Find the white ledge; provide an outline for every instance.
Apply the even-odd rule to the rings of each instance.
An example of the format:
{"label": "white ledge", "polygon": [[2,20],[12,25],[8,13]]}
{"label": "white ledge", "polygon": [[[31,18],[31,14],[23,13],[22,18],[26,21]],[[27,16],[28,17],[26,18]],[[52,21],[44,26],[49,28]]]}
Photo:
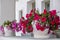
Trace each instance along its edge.
{"label": "white ledge", "polygon": [[8,37],[0,36],[0,40],[60,40],[59,38],[57,38],[45,39],[37,38],[29,37],[25,36],[27,37]]}

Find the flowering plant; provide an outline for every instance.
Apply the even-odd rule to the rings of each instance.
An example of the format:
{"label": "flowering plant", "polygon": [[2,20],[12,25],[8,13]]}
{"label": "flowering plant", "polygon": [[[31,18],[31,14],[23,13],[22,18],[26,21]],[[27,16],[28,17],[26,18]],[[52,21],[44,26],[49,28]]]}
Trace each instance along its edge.
{"label": "flowering plant", "polygon": [[56,11],[57,10],[53,10],[49,12],[45,11],[47,10],[45,8],[44,11],[41,15],[40,13],[40,18],[36,24],[37,31],[38,30],[44,31],[46,28],[49,28],[48,32],[49,34],[50,30],[55,31],[53,30],[58,30],[58,25],[60,25],[59,22],[60,24],[59,20],[59,16],[57,16]]}
{"label": "flowering plant", "polygon": [[3,25],[5,27],[9,29],[12,29],[11,25],[11,21],[8,20],[4,22]]}
{"label": "flowering plant", "polygon": [[56,10],[54,10],[47,12],[45,8],[44,11],[44,12],[40,14],[38,11],[39,10],[33,9],[32,9],[29,14],[26,14],[26,19],[27,17],[26,21],[23,16],[21,20],[20,19],[21,25],[22,25],[24,30],[23,29],[24,34],[26,30],[28,32],[33,32],[33,28],[31,23],[33,23],[31,22],[36,20],[37,21],[36,24],[36,29],[39,30],[43,31],[47,28],[49,28],[48,32],[49,30],[48,34],[50,31],[50,30],[55,31],[53,30],[58,30],[58,26],[60,22],[59,21],[59,16],[56,15]]}
{"label": "flowering plant", "polygon": [[20,24],[21,23],[17,23],[16,20],[13,20],[11,23],[12,30],[15,32],[17,31],[18,33],[21,29],[22,31],[22,28]]}
{"label": "flowering plant", "polygon": [[11,30],[15,32],[17,31],[17,32],[21,30],[22,29],[20,24],[15,21],[17,20],[10,21],[8,20],[4,22],[3,26],[7,28],[9,30]]}
{"label": "flowering plant", "polygon": [[32,25],[31,22],[33,22],[29,19],[27,19],[25,20],[23,16],[20,20],[20,21],[22,28],[22,32],[24,33],[29,32],[29,33],[33,31]]}
{"label": "flowering plant", "polygon": [[6,21],[5,21],[3,25],[6,26],[11,24],[12,23],[8,20]]}

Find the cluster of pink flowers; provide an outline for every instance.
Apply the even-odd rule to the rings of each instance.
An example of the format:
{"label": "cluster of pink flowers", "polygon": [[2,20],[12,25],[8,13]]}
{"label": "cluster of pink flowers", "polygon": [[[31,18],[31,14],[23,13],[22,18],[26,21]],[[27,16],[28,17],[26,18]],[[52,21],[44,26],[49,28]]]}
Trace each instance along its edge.
{"label": "cluster of pink flowers", "polygon": [[17,31],[18,33],[21,29],[22,30],[21,24],[16,22],[16,20],[11,21],[8,22],[8,20],[6,23],[4,22],[5,25],[1,26],[0,29],[2,32],[4,29],[5,26],[8,30],[13,30],[11,31],[16,32]]}
{"label": "cluster of pink flowers", "polygon": [[33,31],[32,24],[31,25],[29,19],[27,19],[25,20],[23,16],[20,20],[20,22],[22,29],[23,34],[24,33],[28,32],[32,32]]}
{"label": "cluster of pink flowers", "polygon": [[[36,23],[36,29],[39,30],[43,31],[47,28],[49,28],[49,30],[47,31],[53,30],[51,31],[58,30],[58,25],[60,25],[60,21],[59,16],[56,15],[56,10],[54,10],[47,12],[45,8],[44,11],[44,12],[40,14],[37,12],[39,10],[33,9],[29,12],[31,13],[26,14],[26,18],[28,19],[26,19],[23,17],[21,18],[19,23],[16,23],[16,21],[12,21],[10,25],[9,24],[7,28],[9,29],[10,27],[14,32],[17,31],[18,32],[22,30],[22,31],[25,35],[26,32],[30,32],[28,33],[33,32],[34,28],[33,30],[32,22],[34,21],[38,21]],[[3,31],[3,29],[1,27],[0,29]]]}
{"label": "cluster of pink flowers", "polygon": [[16,21],[12,21],[11,24],[12,29],[15,33],[17,31],[18,33],[21,29],[22,30],[21,24],[20,23],[16,23]]}
{"label": "cluster of pink flowers", "polygon": [[[26,31],[33,32],[33,28],[31,23],[36,20],[37,21],[36,24],[36,29],[39,30],[43,31],[47,28],[49,28],[49,32],[50,30],[54,31],[52,30],[58,30],[58,25],[60,25],[60,21],[59,16],[56,15],[56,10],[54,10],[47,12],[45,8],[44,11],[42,14],[37,13],[36,9],[32,9],[29,14],[26,14],[26,19],[27,17],[26,21],[23,17],[23,21],[20,20],[21,24],[23,27],[23,29],[29,29],[24,31],[25,32]],[[30,31],[30,29],[31,29],[31,30]]]}

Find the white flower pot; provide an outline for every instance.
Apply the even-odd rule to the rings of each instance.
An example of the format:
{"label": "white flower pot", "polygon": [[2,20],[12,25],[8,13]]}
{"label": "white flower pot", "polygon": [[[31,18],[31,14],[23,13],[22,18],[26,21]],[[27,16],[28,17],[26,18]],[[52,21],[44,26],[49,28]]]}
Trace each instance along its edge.
{"label": "white flower pot", "polygon": [[38,31],[34,30],[34,32],[33,30],[34,38],[49,38],[51,36],[47,34],[47,30],[48,32],[47,28],[45,31],[42,31],[38,30],[40,31],[36,30]]}
{"label": "white flower pot", "polygon": [[0,36],[3,36],[4,34],[5,33],[0,30]]}
{"label": "white flower pot", "polygon": [[22,33],[20,30],[19,32],[15,32],[15,35],[18,36],[23,36],[21,35]]}
{"label": "white flower pot", "polygon": [[15,34],[12,30],[8,30],[5,26],[4,28],[5,36],[15,36]]}
{"label": "white flower pot", "polygon": [[43,31],[37,30],[36,28],[36,24],[35,26],[36,21],[35,21],[31,23],[33,24],[33,30],[34,38],[49,38],[50,36],[50,34],[48,34],[48,29],[46,29]]}

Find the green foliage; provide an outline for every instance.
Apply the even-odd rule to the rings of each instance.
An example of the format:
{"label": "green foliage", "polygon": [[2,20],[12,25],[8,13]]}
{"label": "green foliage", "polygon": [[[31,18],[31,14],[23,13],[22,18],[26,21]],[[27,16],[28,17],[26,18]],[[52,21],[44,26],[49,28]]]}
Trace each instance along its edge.
{"label": "green foliage", "polygon": [[12,23],[8,20],[3,23],[4,27],[7,25],[11,24]]}

